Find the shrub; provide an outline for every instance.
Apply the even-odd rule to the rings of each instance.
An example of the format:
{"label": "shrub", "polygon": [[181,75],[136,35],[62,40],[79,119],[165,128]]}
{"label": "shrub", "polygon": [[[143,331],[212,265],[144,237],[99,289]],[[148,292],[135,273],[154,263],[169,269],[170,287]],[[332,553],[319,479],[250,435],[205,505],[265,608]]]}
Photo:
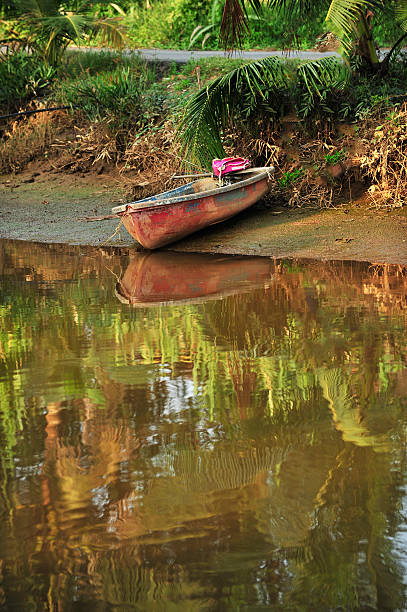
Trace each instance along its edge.
{"label": "shrub", "polygon": [[191,35],[194,29],[200,24],[209,20],[210,0],[154,0],[149,8],[139,7],[130,10],[128,14],[129,37],[137,47],[169,47],[188,48]]}
{"label": "shrub", "polygon": [[110,73],[100,74],[62,83],[57,94],[59,100],[81,110],[85,117],[92,122],[107,122],[112,132],[132,128],[141,129],[155,121],[160,115],[165,100],[161,87],[151,82],[152,74],[147,71],[142,74],[134,74],[128,66]]}
{"label": "shrub", "polygon": [[23,103],[39,95],[44,93],[51,83],[56,74],[55,69],[45,65],[37,58],[21,52],[10,55],[7,55],[4,59],[0,60],[0,107],[6,112],[12,112],[20,108]]}

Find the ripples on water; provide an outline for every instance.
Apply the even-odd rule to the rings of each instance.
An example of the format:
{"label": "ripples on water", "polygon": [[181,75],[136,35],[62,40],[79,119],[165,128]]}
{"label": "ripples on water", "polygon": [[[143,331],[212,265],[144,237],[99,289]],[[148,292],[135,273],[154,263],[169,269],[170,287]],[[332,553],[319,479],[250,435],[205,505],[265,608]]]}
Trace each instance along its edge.
{"label": "ripples on water", "polygon": [[349,263],[320,263],[162,253],[118,255],[108,250],[69,248],[0,241],[0,608],[15,610],[134,610],[406,609],[406,545],[407,271],[399,267]]}

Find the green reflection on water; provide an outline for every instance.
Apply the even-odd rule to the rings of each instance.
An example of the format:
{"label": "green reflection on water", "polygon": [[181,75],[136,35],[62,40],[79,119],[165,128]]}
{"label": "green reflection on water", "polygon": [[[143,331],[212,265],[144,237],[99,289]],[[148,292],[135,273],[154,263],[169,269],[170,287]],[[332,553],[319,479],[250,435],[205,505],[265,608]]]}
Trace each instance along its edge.
{"label": "green reflection on water", "polygon": [[258,609],[400,609],[406,606],[405,579],[407,560],[405,550],[407,298],[406,269],[350,263],[283,263],[265,259],[131,254],[121,257],[110,251],[4,242],[0,244],[0,439],[1,445],[0,606],[16,610],[125,609],[155,610]]}

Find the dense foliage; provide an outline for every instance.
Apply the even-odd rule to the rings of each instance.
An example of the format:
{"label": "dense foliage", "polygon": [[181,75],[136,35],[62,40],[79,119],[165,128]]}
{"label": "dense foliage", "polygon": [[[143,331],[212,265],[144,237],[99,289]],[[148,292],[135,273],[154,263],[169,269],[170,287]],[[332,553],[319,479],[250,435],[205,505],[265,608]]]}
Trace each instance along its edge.
{"label": "dense foliage", "polygon": [[80,77],[64,83],[59,87],[58,96],[61,101],[68,103],[71,107],[80,109],[88,120],[92,122],[107,121],[111,126],[113,130],[135,127],[141,128],[147,125],[157,118],[162,110],[164,98],[161,91],[155,84],[147,70],[136,74],[129,68],[119,68],[110,73],[98,74],[92,76]]}
{"label": "dense foliage", "polygon": [[2,20],[3,39],[2,43],[8,45],[17,45],[33,53],[46,64],[55,66],[59,65],[68,45],[89,40],[98,35],[100,41],[113,47],[122,48],[124,44],[124,33],[119,18],[100,18],[97,13],[92,12],[92,8],[95,9],[95,2],[91,0],[85,0],[75,3],[74,10],[70,10],[59,0],[14,0],[15,10],[11,12],[8,20]]}
{"label": "dense foliage", "polygon": [[294,111],[305,127],[314,132],[324,126],[332,128],[336,122],[345,120],[353,122],[368,117],[370,113],[389,108],[397,109],[406,98],[406,85],[407,66],[403,57],[391,64],[385,79],[379,74],[364,74],[353,71],[339,59],[328,57],[321,60],[289,64],[283,60],[275,58],[245,64],[243,68],[235,68],[228,73],[217,77],[205,88],[195,93],[187,103],[179,128],[179,135],[186,155],[207,167],[213,157],[221,157],[225,154],[222,143],[226,133],[232,124],[245,125],[254,136],[271,125],[276,131],[283,117]]}
{"label": "dense foliage", "polygon": [[5,57],[0,63],[0,108],[5,111],[12,112],[33,98],[43,95],[48,90],[50,85],[56,74],[56,70],[44,64],[38,57],[19,52]]}
{"label": "dense foliage", "polygon": [[[223,47],[218,37],[224,3],[220,0],[199,0],[195,2],[188,0],[154,0],[146,2],[131,2],[127,0],[120,0],[113,6],[109,3],[91,3],[87,14],[94,17],[115,20],[120,16],[127,28],[128,44],[141,47],[189,48],[192,41],[192,47],[218,49]],[[313,48],[320,37],[322,49],[324,36],[331,26],[325,20],[325,15],[316,4],[311,4],[306,11],[307,18],[304,20],[304,12],[299,13],[294,11],[283,13],[268,5],[263,5],[261,14],[256,14],[252,9],[248,8],[248,18],[249,30],[243,34],[242,41],[243,48],[277,48],[298,47],[304,49]],[[390,11],[375,12],[373,23],[373,36],[379,46],[386,46],[397,40],[401,33],[400,25]],[[2,16],[11,19],[21,16],[21,0],[14,1],[9,0],[2,5]],[[62,3],[66,10],[78,13],[79,3],[75,0]],[[103,42],[101,38],[96,37],[95,41]]]}

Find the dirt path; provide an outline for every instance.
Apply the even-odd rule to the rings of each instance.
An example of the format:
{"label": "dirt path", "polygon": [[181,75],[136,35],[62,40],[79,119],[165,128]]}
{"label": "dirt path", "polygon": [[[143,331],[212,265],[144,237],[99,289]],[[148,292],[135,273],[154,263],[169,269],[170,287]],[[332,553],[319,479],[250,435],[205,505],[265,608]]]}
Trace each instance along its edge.
{"label": "dirt path", "polygon": [[[169,249],[179,251],[259,255],[263,256],[359,260],[407,265],[407,208],[390,211],[360,208],[353,205],[327,210],[303,209],[289,210],[283,207],[265,211],[257,205],[230,221],[208,229],[172,245]],[[76,175],[46,174],[34,177],[28,173],[13,178],[0,176],[0,237],[43,242],[51,242],[98,246],[105,242],[117,246],[137,246],[124,229],[110,239],[117,226],[116,220],[89,223],[78,221],[79,217],[109,214],[112,206],[122,201],[122,193],[113,179],[105,176],[83,177]]]}

